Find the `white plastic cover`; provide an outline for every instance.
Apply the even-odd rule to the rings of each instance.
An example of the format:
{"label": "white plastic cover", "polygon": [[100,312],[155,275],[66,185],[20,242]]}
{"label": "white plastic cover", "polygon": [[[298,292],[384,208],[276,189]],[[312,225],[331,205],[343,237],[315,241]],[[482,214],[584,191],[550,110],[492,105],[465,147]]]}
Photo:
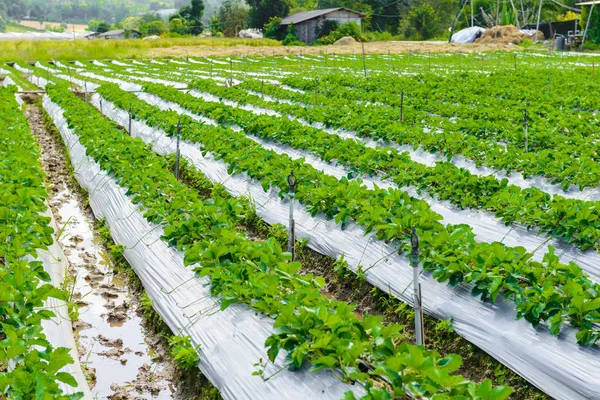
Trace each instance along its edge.
{"label": "white plastic cover", "polygon": [[[48,340],[54,348],[63,347],[69,348],[69,352],[74,362],[62,368],[61,372],[67,372],[75,378],[78,384],[76,388],[58,381],[59,386],[65,394],[72,394],[81,391],[84,395],[84,399],[92,399],[92,397],[87,381],[82,371],[79,361],[79,356],[75,340],[73,334],[72,324],[68,312],[68,308],[66,302],[53,298],[46,300],[46,306],[55,313],[55,317],[49,320],[42,321],[42,326]],[[56,287],[61,287],[67,273],[68,265],[67,258],[58,244],[55,242],[46,250],[40,250],[36,259],[44,264],[44,269],[51,277],[51,283]],[[60,232],[53,217],[49,210],[45,211],[44,215],[51,218],[51,224],[55,232]]]}
{"label": "white plastic cover", "polygon": [[[284,371],[266,381],[251,374],[256,370],[253,363],[267,359],[264,343],[267,337],[274,332],[272,320],[254,313],[244,305],[236,304],[219,313],[219,300],[211,297],[207,278],[196,278],[193,271],[183,265],[183,254],[170,247],[160,239],[163,232],[159,226],[148,223],[139,210],[125,194],[126,190],[116,184],[115,180],[100,169],[98,164],[85,155],[85,150],[72,130],[68,128],[61,109],[44,95],[43,105],[54,121],[69,151],[78,182],[89,192],[90,204],[97,218],[105,218],[115,242],[126,246],[124,255],[142,282],[157,311],[174,333],[190,336],[194,345],[201,344],[199,367],[205,375],[219,390],[224,399],[339,399],[349,389],[361,396],[364,392],[362,386],[343,383],[326,370],[311,374],[307,368],[294,372]],[[269,375],[281,369],[283,353],[274,365],[269,364],[264,375]]]}
{"label": "white plastic cover", "polygon": [[[440,319],[452,318],[455,331],[480,348],[521,375],[554,398],[568,400],[600,398],[600,351],[597,346],[583,347],[576,344],[575,330],[565,325],[559,337],[552,336],[544,325],[535,330],[527,321],[517,320],[513,302],[500,300],[495,304],[485,303],[471,296],[469,286],[465,285],[453,288],[435,281],[428,273],[424,273],[421,282],[424,306],[426,313]],[[356,270],[359,265],[364,266],[370,283],[404,302],[412,304],[412,291],[408,289],[412,282],[412,271],[408,259],[397,254],[397,247],[377,240],[373,234],[366,235],[361,227],[352,224],[342,231],[336,223],[318,216],[312,218],[302,205],[296,205],[294,213],[297,237],[307,238],[309,247],[322,254],[337,258],[343,254],[351,269]],[[276,190],[263,191],[261,184],[244,174],[229,175],[225,164],[220,160],[216,160],[209,154],[203,156],[197,144],[180,142],[181,154],[213,181],[222,183],[233,196],[249,195],[255,202],[258,215],[270,224],[277,223],[288,224],[288,203],[279,199]],[[152,145],[157,154],[175,153],[175,140],[167,137],[166,133],[150,127],[139,121],[133,121],[133,136],[141,138]],[[111,103],[104,99],[103,108],[105,115],[123,125],[129,120],[126,112],[115,109]],[[98,97],[94,96],[92,102],[98,105]]]}
{"label": "white plastic cover", "polygon": [[451,40],[452,43],[463,44],[473,43],[478,37],[480,37],[485,30],[484,28],[473,26],[474,27],[469,27],[461,30],[453,34]]}

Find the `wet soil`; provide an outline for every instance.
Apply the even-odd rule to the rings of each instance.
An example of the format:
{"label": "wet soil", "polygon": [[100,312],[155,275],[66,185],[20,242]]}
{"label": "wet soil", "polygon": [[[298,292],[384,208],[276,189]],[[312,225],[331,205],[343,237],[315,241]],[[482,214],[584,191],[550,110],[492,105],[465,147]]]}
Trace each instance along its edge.
{"label": "wet soil", "polygon": [[66,286],[71,295],[71,300],[79,306],[79,319],[73,322],[74,333],[77,340],[80,360],[94,397],[114,400],[141,399],[161,399],[182,398],[178,392],[179,373],[168,355],[168,349],[162,340],[145,327],[137,297],[129,289],[126,276],[116,273],[105,250],[101,244],[93,227],[94,218],[78,186],[74,181],[69,162],[64,155],[62,142],[59,137],[45,128],[43,114],[40,105],[27,98],[26,113],[32,132],[37,138],[42,154],[42,163],[47,176],[47,187],[49,194],[49,205],[59,228],[56,239],[63,248],[69,262],[69,279]]}

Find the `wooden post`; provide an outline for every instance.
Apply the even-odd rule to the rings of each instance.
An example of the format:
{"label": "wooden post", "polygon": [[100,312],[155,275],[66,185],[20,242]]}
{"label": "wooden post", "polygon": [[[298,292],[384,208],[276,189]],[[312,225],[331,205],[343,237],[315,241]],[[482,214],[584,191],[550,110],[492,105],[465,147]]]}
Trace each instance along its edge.
{"label": "wooden post", "polygon": [[524,138],[525,152],[528,152],[528,113],[526,107],[524,110]]}

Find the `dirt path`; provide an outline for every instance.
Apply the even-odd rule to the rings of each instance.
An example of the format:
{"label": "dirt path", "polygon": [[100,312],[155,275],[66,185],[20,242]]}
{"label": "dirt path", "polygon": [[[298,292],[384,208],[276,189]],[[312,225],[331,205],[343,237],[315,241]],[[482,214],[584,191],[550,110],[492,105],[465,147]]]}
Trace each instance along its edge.
{"label": "dirt path", "polygon": [[79,319],[73,323],[81,363],[94,396],[115,400],[138,399],[169,399],[175,397],[176,388],[175,367],[167,361],[165,346],[159,346],[160,338],[155,337],[146,329],[138,311],[139,302],[126,286],[126,278],[115,274],[105,251],[99,242],[93,227],[93,216],[78,193],[78,189],[72,180],[69,165],[62,154],[62,143],[44,127],[42,110],[36,105],[27,104],[26,113],[32,132],[36,137],[42,151],[42,163],[47,176],[50,207],[60,229],[58,241],[63,248],[70,265],[68,288],[74,301],[79,305]]}

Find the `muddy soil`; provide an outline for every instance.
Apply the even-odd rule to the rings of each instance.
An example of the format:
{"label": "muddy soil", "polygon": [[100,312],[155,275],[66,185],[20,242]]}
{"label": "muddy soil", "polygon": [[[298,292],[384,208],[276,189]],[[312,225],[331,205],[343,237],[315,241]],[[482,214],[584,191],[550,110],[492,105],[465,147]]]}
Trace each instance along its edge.
{"label": "muddy soil", "polygon": [[44,127],[43,113],[37,104],[27,104],[26,113],[32,132],[37,138],[41,149],[43,166],[46,173],[50,207],[59,227],[58,240],[70,263],[69,280],[66,284],[72,300],[79,305],[79,319],[72,322],[81,362],[94,397],[115,400],[140,399],[161,399],[182,398],[177,389],[178,373],[170,360],[164,341],[146,329],[139,310],[139,302],[127,285],[127,278],[114,272],[108,256],[99,241],[93,227],[93,216],[72,177],[69,166],[62,151],[62,142]]}

